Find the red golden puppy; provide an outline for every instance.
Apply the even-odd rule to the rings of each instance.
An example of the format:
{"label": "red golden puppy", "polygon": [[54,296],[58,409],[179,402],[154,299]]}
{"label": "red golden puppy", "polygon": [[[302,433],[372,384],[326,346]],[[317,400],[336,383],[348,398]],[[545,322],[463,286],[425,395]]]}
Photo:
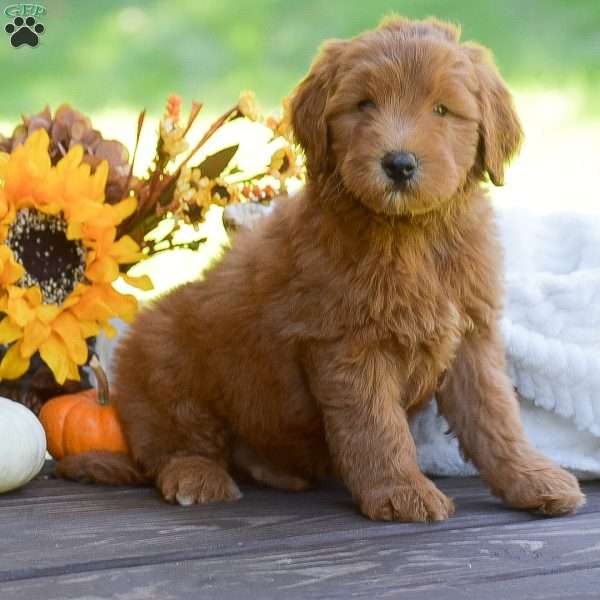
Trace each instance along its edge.
{"label": "red golden puppy", "polygon": [[93,453],[67,458],[58,465],[58,472],[68,478],[109,483],[154,482],[166,500],[187,504],[236,499],[241,495],[233,477],[242,474],[276,487],[301,490],[320,477],[340,476],[364,514],[371,518],[410,521],[441,521],[454,511],[452,502],[419,470],[406,416],[436,394],[441,411],[491,490],[511,506],[556,515],[572,512],[585,501],[575,478],[536,452],[524,437],[515,396],[505,370],[504,352],[498,326],[502,301],[501,255],[490,203],[480,185],[487,176],[496,185],[502,184],[504,164],[519,147],[522,131],[509,94],[486,49],[472,43],[459,43],[459,30],[436,20],[416,22],[390,17],[376,30],[349,40],[327,42],[291,100],[294,133],[306,154],[309,181],[300,196],[282,203],[252,231],[239,234],[227,255],[202,280],[176,289],[140,314],[117,351],[115,401],[130,448],[130,456]]}

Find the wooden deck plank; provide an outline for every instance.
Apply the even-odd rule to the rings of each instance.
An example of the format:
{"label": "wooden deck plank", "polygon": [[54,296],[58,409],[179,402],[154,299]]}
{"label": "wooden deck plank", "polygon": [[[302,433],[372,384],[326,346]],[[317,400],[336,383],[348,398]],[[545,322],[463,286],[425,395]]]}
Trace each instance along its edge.
{"label": "wooden deck plank", "polygon": [[[203,565],[192,565],[179,569],[172,569],[165,573],[157,573],[152,567],[142,567],[135,572],[108,574],[104,572],[88,575],[66,576],[54,579],[39,579],[10,584],[0,585],[0,595],[7,600],[133,600],[269,600],[324,599],[345,598],[395,600],[516,600],[597,600],[600,570],[578,572],[576,581],[572,581],[562,573],[554,573],[502,582],[487,582],[464,585],[457,589],[452,585],[407,590],[391,587],[384,592],[372,592],[367,586],[362,592],[350,591],[344,581],[321,588],[316,585],[311,589],[285,590],[275,589],[271,579],[255,585],[245,585],[242,591],[231,589],[229,585],[223,589],[218,581],[209,575],[202,577],[197,572]],[[338,595],[329,595],[332,587]]]}
{"label": "wooden deck plank", "polygon": [[[492,498],[478,481],[441,480],[439,485],[455,497],[460,513],[448,522],[432,526],[373,523],[358,515],[347,493],[339,487],[328,487],[299,494],[293,494],[251,487],[245,488],[246,496],[240,503],[189,507],[170,506],[163,502],[154,490],[134,488],[105,488],[81,485],[54,480],[45,485],[72,493],[52,494],[42,497],[34,495],[36,485],[28,486],[22,492],[0,497],[0,538],[10,543],[11,555],[0,557],[0,580],[28,577],[43,573],[62,573],[66,569],[92,569],[95,563],[113,559],[129,565],[142,564],[146,559],[159,562],[165,557],[198,558],[223,549],[234,551],[245,544],[258,548],[277,539],[313,535],[324,539],[327,535],[358,537],[385,535],[391,530],[404,536],[431,526],[439,530],[478,525],[498,524],[531,519],[530,515],[508,511]],[[185,555],[188,547],[195,553]]]}
{"label": "wooden deck plank", "polygon": [[[0,504],[0,537],[10,543],[11,555],[0,557],[0,580],[33,576],[42,572],[58,573],[76,568],[91,570],[96,563],[112,559],[129,564],[141,564],[145,561],[208,556],[216,552],[235,552],[238,548],[251,546],[258,549],[280,539],[299,537],[325,539],[329,536],[357,538],[387,534],[391,531],[408,534],[430,526],[373,523],[359,515],[347,494],[339,488],[327,488],[300,494],[293,494],[255,488],[244,488],[247,496],[238,503],[188,507],[170,506],[163,502],[153,490],[117,490],[77,497],[70,496],[55,496],[43,502]],[[485,499],[465,499],[460,501],[461,515],[446,523],[431,526],[439,530],[490,522],[502,523],[532,519],[529,515],[507,511],[494,500],[481,494]],[[57,538],[56,531],[64,532]]]}
{"label": "wooden deck plank", "polygon": [[[340,486],[330,486],[304,493],[293,494],[251,487],[243,488],[247,496],[239,503],[189,507],[173,507],[162,502],[154,490],[135,488],[107,488],[41,479],[15,493],[0,496],[0,537],[10,552],[0,554],[0,580],[8,586],[29,580],[78,581],[74,574],[81,573],[84,578],[99,570],[101,577],[130,578],[139,570],[164,571],[167,575],[179,563],[193,563],[204,573],[239,560],[241,569],[253,557],[279,557],[279,561],[294,553],[320,552],[322,548],[331,548],[323,569],[336,568],[336,550],[346,546],[356,553],[366,544],[374,553],[385,547],[392,557],[398,548],[409,553],[423,544],[439,544],[441,549],[449,540],[461,541],[465,547],[481,545],[481,531],[495,535],[520,525],[533,535],[543,533],[558,540],[567,528],[584,530],[589,537],[600,532],[600,484],[587,484],[589,500],[581,515],[559,520],[538,519],[527,514],[508,510],[493,499],[477,479],[439,479],[437,484],[457,501],[457,514],[446,523],[430,525],[372,523],[358,515],[347,493]],[[591,570],[597,557],[587,538],[581,547],[574,545],[572,551],[587,550],[586,562]]]}
{"label": "wooden deck plank", "polygon": [[235,554],[227,553],[194,560],[174,560],[158,564],[124,567],[96,564],[97,571],[0,583],[0,597],[17,600],[60,599],[87,597],[96,599],[117,597],[121,600],[209,598],[214,599],[251,598],[292,600],[296,598],[400,598],[408,600],[490,598],[498,599],[597,598],[600,579],[600,515],[593,513],[561,519],[544,519],[508,525],[439,530],[425,527],[413,535],[399,535],[389,532],[384,537],[342,540],[297,538],[278,541],[279,546],[268,549],[242,548]]}

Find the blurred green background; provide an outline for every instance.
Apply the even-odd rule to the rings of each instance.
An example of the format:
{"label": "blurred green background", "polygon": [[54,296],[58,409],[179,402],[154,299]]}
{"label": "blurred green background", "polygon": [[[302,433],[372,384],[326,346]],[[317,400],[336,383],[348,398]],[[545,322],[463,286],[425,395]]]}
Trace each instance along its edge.
{"label": "blurred green background", "polygon": [[429,0],[173,0],[169,1],[67,0],[48,0],[39,2],[48,8],[43,45],[34,51],[24,47],[15,51],[5,42],[1,51],[2,92],[0,98],[0,119],[15,119],[21,111],[33,111],[47,102],[55,104],[68,99],[85,111],[146,107],[151,111],[160,111],[165,95],[173,89],[185,97],[199,97],[216,110],[236,97],[241,88],[254,88],[266,107],[274,106],[304,73],[318,45],[325,38],[351,36],[376,25],[381,17],[392,10],[417,19],[431,14],[463,24],[463,39],[474,39],[492,48],[503,73],[513,86],[579,89],[589,100],[578,108],[583,112],[600,112],[600,2],[596,0],[471,0],[459,1]]}
{"label": "blurred green background", "polygon": [[[306,71],[321,41],[331,37],[347,37],[376,26],[382,16],[392,11],[419,19],[432,15],[462,24],[464,39],[476,40],[492,49],[503,74],[514,93],[527,138],[522,153],[511,168],[504,188],[493,190],[493,200],[499,207],[516,206],[536,212],[575,210],[591,212],[600,219],[600,194],[597,180],[600,169],[600,0],[300,0],[120,0],[42,0],[48,11],[42,21],[46,27],[39,47],[13,49],[4,30],[0,42],[0,132],[9,134],[21,113],[37,112],[49,103],[53,108],[66,101],[90,115],[95,125],[108,137],[117,137],[132,147],[137,113],[145,107],[149,113],[138,162],[138,170],[151,159],[157,121],[169,93],[181,94],[187,107],[193,98],[205,102],[203,123],[235,103],[241,89],[254,89],[264,110],[275,109]],[[208,221],[209,244],[190,261],[176,263],[191,276],[211,258],[223,238],[218,211]],[[250,129],[239,128],[228,135],[243,142],[240,154],[253,155],[259,152],[260,135]],[[167,287],[184,277],[170,262],[163,270],[161,287]],[[0,2],[2,10],[11,2]]]}

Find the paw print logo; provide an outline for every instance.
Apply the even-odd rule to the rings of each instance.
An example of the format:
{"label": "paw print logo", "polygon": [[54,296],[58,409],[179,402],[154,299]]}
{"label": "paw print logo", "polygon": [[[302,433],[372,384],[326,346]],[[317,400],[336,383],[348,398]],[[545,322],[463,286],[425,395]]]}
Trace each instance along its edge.
{"label": "paw print logo", "polygon": [[13,18],[13,22],[6,25],[5,28],[6,33],[10,35],[10,43],[15,48],[25,45],[32,47],[36,47],[39,42],[39,35],[44,33],[45,29],[44,25],[36,22],[36,20],[32,15],[24,19],[20,16]]}

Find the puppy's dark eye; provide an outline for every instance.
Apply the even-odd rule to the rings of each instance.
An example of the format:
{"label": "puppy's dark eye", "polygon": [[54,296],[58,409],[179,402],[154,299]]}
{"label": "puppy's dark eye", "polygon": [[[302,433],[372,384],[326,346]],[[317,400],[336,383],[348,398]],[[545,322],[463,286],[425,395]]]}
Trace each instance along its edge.
{"label": "puppy's dark eye", "polygon": [[436,104],[433,109],[433,112],[441,116],[445,116],[448,112],[448,108],[445,105],[441,104]]}
{"label": "puppy's dark eye", "polygon": [[363,110],[375,108],[375,103],[370,100],[366,99],[361,101],[357,104],[358,109],[362,111]]}

